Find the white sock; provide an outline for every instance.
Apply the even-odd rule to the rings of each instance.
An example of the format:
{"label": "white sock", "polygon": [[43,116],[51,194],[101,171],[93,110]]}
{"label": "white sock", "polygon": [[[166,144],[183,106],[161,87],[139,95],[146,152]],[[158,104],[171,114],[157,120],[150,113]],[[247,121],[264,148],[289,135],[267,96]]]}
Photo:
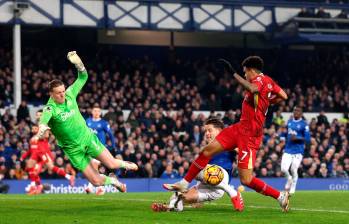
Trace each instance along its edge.
{"label": "white sock", "polygon": [[72,175],[66,174],[65,177],[66,179],[70,180],[71,176]]}
{"label": "white sock", "polygon": [[233,188],[235,187],[228,184],[221,182],[221,183],[217,185],[217,187],[225,191],[230,197],[231,198],[233,198],[237,196],[237,191]]}
{"label": "white sock", "polygon": [[183,178],[179,183],[181,185],[183,185],[187,187],[189,186],[189,182],[187,181]]}

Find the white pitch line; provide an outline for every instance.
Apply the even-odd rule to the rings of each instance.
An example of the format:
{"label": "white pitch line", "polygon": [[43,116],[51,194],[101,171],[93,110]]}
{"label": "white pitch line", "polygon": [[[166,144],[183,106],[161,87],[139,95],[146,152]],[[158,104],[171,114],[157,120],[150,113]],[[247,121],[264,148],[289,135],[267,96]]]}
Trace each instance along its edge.
{"label": "white pitch line", "polygon": [[[130,198],[126,199],[120,198],[105,198],[101,197],[95,198],[75,198],[73,197],[68,199],[60,198],[56,198],[53,200],[110,200],[125,201],[154,202],[154,200],[150,199]],[[316,212],[339,213],[345,214],[349,214],[349,210],[335,210],[317,209],[297,208],[292,207],[289,209],[295,211]],[[29,197],[23,198],[21,197],[16,198],[18,197],[3,198],[5,197],[0,198],[0,201],[13,200],[52,200],[49,198],[40,198],[33,196]],[[280,210],[280,208],[276,207],[263,206],[249,205],[250,206],[245,206],[247,207],[257,209],[267,209]],[[216,206],[232,206],[231,204],[223,203],[218,203],[210,202],[209,205]]]}

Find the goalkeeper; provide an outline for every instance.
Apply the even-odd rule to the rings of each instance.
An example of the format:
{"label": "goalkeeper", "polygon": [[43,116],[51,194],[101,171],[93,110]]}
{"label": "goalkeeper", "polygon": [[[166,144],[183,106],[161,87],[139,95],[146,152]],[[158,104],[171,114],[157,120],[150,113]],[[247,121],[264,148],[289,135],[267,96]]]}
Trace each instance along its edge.
{"label": "goalkeeper", "polygon": [[67,57],[70,62],[75,65],[78,71],[78,78],[73,84],[66,89],[62,81],[58,80],[52,80],[49,84],[49,92],[50,98],[45,106],[40,120],[39,131],[35,138],[41,139],[47,129],[51,129],[51,131],[57,139],[59,145],[68,157],[74,167],[81,171],[89,181],[95,186],[112,185],[122,192],[126,192],[126,185],[122,183],[115,177],[110,177],[100,174],[93,168],[91,160],[94,158],[98,160],[103,164],[110,169],[115,169],[122,168],[129,170],[135,171],[139,168],[136,164],[129,162],[115,159],[105,147],[98,139],[96,135],[88,128],[85,121],[80,112],[76,99],[79,92],[87,81],[88,75],[84,65],[80,58],[75,51],[68,53]]}

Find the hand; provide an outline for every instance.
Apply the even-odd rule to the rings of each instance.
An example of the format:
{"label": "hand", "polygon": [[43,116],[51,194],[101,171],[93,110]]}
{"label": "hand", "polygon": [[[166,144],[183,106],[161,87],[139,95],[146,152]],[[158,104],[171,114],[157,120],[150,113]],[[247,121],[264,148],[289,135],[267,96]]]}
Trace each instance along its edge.
{"label": "hand", "polygon": [[83,63],[81,59],[76,52],[77,51],[69,51],[67,55],[67,59],[73,64],[74,64],[76,68],[80,71],[82,71],[86,70]]}
{"label": "hand", "polygon": [[291,135],[291,140],[292,142],[296,142],[297,140],[297,139],[296,135],[291,134],[293,135]]}
{"label": "hand", "polygon": [[236,71],[232,66],[230,62],[224,59],[220,58],[218,61],[218,62],[223,64],[225,69],[232,74],[235,74],[236,72]]}

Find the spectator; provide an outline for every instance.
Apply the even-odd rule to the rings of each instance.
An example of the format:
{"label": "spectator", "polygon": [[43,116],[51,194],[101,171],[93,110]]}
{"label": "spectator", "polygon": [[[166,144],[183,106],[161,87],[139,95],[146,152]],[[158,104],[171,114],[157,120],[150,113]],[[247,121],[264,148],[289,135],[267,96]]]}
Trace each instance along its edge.
{"label": "spectator", "polygon": [[317,12],[316,15],[317,18],[328,18],[332,17],[330,15],[330,13],[326,12],[323,7],[320,7]]}
{"label": "spectator", "polygon": [[174,169],[173,171],[173,167],[171,163],[169,163],[166,165],[166,169],[165,170],[160,177],[160,178],[164,178],[168,179],[169,178],[174,179],[172,178],[177,178],[179,177],[177,172]]}
{"label": "spectator", "polygon": [[348,14],[346,10],[344,9],[342,9],[340,13],[335,17],[337,18],[344,19],[348,19]]}
{"label": "spectator", "polygon": [[29,109],[27,105],[27,102],[26,101],[22,101],[20,105],[17,110],[17,117],[18,121],[24,120],[29,121],[30,121]]}

